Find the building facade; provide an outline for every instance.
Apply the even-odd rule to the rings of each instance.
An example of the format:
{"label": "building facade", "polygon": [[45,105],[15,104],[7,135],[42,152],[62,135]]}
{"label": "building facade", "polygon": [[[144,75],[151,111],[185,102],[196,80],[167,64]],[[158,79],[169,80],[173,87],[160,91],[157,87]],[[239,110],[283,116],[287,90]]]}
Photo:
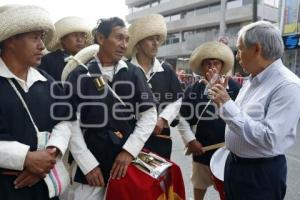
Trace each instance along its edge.
{"label": "building facade", "polygon": [[282,7],[281,27],[283,38],[283,39],[285,46],[285,53],[283,59],[283,61],[288,68],[300,77],[300,0],[283,0],[282,2],[281,9]]}
{"label": "building facade", "polygon": [[[189,73],[188,66],[188,60],[193,50],[204,42],[218,40],[219,34],[219,28],[221,12],[221,0],[126,0],[126,3],[129,9],[129,14],[125,17],[129,24],[138,18],[153,13],[158,13],[164,15],[167,25],[168,33],[166,41],[160,48],[158,53],[158,57],[165,59],[179,70],[182,69]],[[256,5],[253,0],[227,0],[225,20],[226,24],[226,28],[225,35],[228,40],[228,44],[234,51],[236,50],[235,45],[238,31],[242,26],[251,22],[256,17],[259,19],[264,19],[276,23],[280,16],[278,13],[278,0],[258,1],[256,9],[252,6]],[[241,71],[240,66],[235,66],[235,71]]]}

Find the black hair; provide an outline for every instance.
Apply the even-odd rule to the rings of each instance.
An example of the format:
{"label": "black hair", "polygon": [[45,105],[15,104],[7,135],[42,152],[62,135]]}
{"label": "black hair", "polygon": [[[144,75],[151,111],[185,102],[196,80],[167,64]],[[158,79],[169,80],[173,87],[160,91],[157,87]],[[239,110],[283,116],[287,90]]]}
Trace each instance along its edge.
{"label": "black hair", "polygon": [[[113,17],[109,18],[103,19],[98,20],[98,24],[96,28],[93,30],[93,34],[95,37],[97,33],[99,33],[103,34],[105,38],[108,38],[111,33],[113,28],[117,26],[123,27],[127,27],[125,26],[125,22],[121,19],[117,17]],[[96,36],[95,38],[95,44],[96,42]]]}

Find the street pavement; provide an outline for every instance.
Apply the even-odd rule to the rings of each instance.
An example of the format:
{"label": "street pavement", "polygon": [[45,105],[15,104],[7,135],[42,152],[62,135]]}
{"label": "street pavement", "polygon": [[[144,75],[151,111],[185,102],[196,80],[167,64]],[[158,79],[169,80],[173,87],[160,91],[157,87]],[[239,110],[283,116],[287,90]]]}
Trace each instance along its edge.
{"label": "street pavement", "polygon": [[[299,200],[300,198],[300,140],[300,121],[298,125],[296,141],[294,145],[289,149],[286,155],[287,159],[288,169],[287,188],[287,192],[285,200]],[[190,180],[191,172],[192,174],[191,168],[191,164],[192,160],[190,156],[184,156],[184,146],[179,134],[176,129],[172,129],[173,145],[172,160],[180,166],[181,168],[184,180],[187,200],[193,200],[193,189]],[[205,197],[205,200],[218,200],[219,198],[218,194],[213,187],[210,187]]]}

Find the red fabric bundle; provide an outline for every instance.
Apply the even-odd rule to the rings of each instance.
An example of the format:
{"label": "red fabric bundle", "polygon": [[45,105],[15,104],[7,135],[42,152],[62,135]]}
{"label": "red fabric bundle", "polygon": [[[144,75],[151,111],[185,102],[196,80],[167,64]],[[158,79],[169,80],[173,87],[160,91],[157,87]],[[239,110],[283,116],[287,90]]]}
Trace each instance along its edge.
{"label": "red fabric bundle", "polygon": [[174,163],[172,163],[172,166],[168,168],[165,174],[156,179],[142,171],[134,165],[132,164],[129,165],[126,176],[122,179],[118,180],[110,180],[107,187],[106,196],[106,200],[130,200],[134,199],[153,200],[185,200],[185,193],[183,180],[180,168]]}

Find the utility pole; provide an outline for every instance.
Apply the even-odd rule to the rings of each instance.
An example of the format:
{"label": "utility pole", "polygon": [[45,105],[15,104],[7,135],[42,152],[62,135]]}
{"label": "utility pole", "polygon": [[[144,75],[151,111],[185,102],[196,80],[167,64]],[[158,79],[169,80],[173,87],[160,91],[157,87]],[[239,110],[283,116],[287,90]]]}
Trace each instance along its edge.
{"label": "utility pole", "polygon": [[225,36],[226,24],[226,6],[227,0],[221,0],[221,8],[220,23],[220,28],[219,37],[221,37]]}
{"label": "utility pole", "polygon": [[283,30],[284,25],[285,11],[285,0],[281,0],[283,1],[279,1],[278,12],[278,22],[281,33],[282,35],[284,31]]}
{"label": "utility pole", "polygon": [[257,11],[258,9],[257,10],[258,4],[258,0],[253,0],[253,5],[252,10],[253,14],[252,21],[254,22],[258,21]]}

